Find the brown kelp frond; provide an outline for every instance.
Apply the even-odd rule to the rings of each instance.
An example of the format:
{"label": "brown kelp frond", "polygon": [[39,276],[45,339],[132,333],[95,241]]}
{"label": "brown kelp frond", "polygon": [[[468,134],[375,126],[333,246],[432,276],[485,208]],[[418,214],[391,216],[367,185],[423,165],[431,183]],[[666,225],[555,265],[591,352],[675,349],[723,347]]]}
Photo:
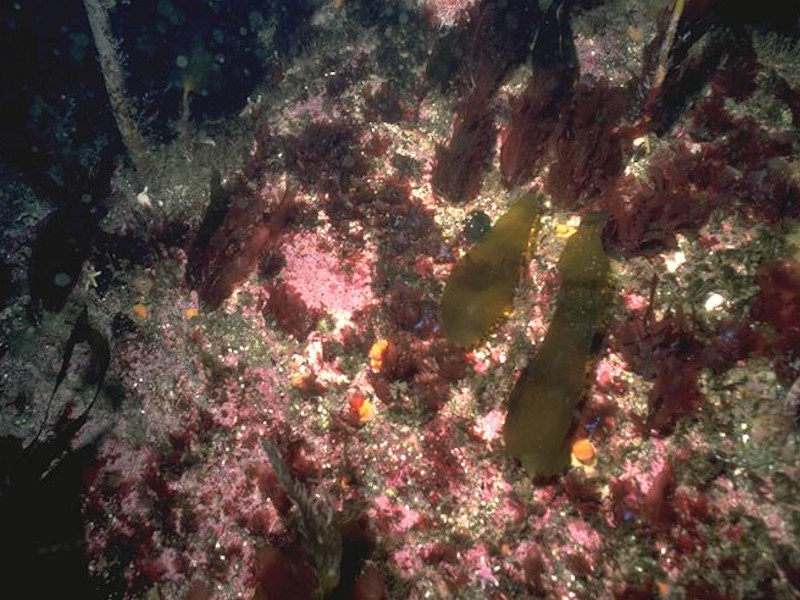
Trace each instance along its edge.
{"label": "brown kelp frond", "polygon": [[537,349],[537,353],[520,376],[510,395],[508,414],[502,431],[508,453],[519,460],[532,478],[550,477],[559,473],[569,464],[568,434],[573,426],[575,412],[586,389],[593,341],[608,303],[610,262],[603,250],[601,236],[606,216],[590,215],[567,243],[558,262],[558,269],[562,282],[556,309],[544,340]]}
{"label": "brown kelp frond", "polygon": [[447,282],[441,301],[441,311],[443,326],[448,339],[457,346],[468,347],[474,346],[512,307],[514,294],[528,246],[531,229],[536,225],[541,197],[536,191],[524,194],[507,213],[498,219],[490,231],[468,251],[455,267]]}

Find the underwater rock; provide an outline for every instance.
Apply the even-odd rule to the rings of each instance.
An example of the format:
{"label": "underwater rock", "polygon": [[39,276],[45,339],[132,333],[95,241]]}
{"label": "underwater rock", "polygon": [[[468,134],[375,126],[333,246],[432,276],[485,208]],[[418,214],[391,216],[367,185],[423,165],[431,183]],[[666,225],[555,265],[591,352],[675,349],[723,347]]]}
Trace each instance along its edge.
{"label": "underwater rock", "polygon": [[[108,427],[88,431],[84,430],[102,387],[111,358],[108,340],[89,323],[88,312],[84,307],[74,326],[64,349],[61,367],[46,407],[46,411],[35,437],[27,442],[13,435],[0,435],[0,452],[4,458],[0,470],[0,524],[5,542],[13,549],[6,562],[9,585],[31,590],[34,597],[54,597],[59,590],[68,589],[85,598],[97,597],[90,579],[84,540],[84,524],[81,506],[86,474],[94,463],[99,445],[109,431]],[[74,397],[66,401],[51,421],[48,417],[53,400],[70,369],[75,345],[85,343],[89,346],[90,367],[84,374],[84,381],[95,383],[96,389],[92,399],[85,407],[78,409]],[[47,573],[51,576],[31,581],[28,573]]]}
{"label": "underwater rock", "polygon": [[469,213],[468,217],[463,229],[462,235],[471,243],[475,243],[484,237],[491,227],[491,219],[484,211],[476,210]]}
{"label": "underwater rock", "polygon": [[522,196],[510,210],[498,220],[489,232],[461,258],[448,279],[441,301],[441,313],[443,326],[447,337],[453,344],[464,347],[472,347],[512,308],[514,291],[518,282],[520,271],[531,237],[531,228],[535,225],[539,210],[540,194],[532,191]]}
{"label": "underwater rock", "polygon": [[575,411],[587,386],[587,365],[590,359],[592,342],[609,298],[609,261],[603,250],[601,236],[606,216],[589,215],[567,243],[558,262],[562,285],[554,315],[546,336],[534,359],[528,364],[511,392],[508,413],[502,432],[508,453],[519,459],[532,478],[556,475],[569,464],[570,451],[567,437],[573,423]]}

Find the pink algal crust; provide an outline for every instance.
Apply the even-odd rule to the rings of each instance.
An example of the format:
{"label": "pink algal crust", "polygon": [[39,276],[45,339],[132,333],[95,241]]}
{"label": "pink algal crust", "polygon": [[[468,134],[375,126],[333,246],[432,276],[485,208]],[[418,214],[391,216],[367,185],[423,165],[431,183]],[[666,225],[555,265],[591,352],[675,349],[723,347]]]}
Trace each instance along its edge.
{"label": "pink algal crust", "polygon": [[462,23],[468,18],[470,8],[478,2],[478,0],[424,0],[424,11],[431,21],[433,25],[437,27],[452,28]]}
{"label": "pink algal crust", "polygon": [[351,324],[353,314],[370,306],[375,300],[371,287],[375,259],[373,251],[354,251],[344,259],[336,255],[329,240],[313,232],[304,232],[292,236],[286,240],[281,249],[286,263],[281,275],[282,280],[292,287],[310,309],[322,309],[330,313],[343,322]]}

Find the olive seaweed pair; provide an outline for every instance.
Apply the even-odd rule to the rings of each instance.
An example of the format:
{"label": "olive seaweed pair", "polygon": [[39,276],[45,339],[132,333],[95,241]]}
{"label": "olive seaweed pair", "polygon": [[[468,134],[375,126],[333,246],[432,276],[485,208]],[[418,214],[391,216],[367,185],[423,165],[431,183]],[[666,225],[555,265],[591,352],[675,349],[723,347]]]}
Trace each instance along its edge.
{"label": "olive seaweed pair", "polygon": [[[578,230],[567,242],[557,265],[562,283],[555,311],[544,340],[516,383],[510,396],[508,413],[502,434],[509,454],[519,460],[532,478],[555,476],[569,464],[568,438],[577,408],[587,386],[592,344],[610,295],[609,280],[609,261],[603,250],[601,236],[606,220],[606,215],[588,215]],[[539,212],[540,196],[537,192],[528,192],[520,198],[508,212],[499,219],[485,237],[469,250],[456,266],[447,282],[442,299],[442,319],[445,333],[454,344],[471,348],[485,337],[493,326],[510,313],[519,276],[535,235]]]}

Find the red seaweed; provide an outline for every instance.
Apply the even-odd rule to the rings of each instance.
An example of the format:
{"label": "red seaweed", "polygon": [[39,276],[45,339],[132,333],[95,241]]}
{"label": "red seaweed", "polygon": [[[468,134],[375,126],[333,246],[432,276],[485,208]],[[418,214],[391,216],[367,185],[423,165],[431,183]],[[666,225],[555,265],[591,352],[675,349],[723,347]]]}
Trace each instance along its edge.
{"label": "red seaweed", "polygon": [[[488,95],[493,95],[509,71],[525,60],[540,16],[540,11],[536,3],[521,1],[490,0],[440,1],[429,1],[427,6],[431,11],[432,20],[439,23],[443,21],[460,26],[439,37],[433,48],[426,67],[426,79],[431,84],[449,88],[454,79],[474,81],[480,79],[486,79]],[[462,15],[459,23],[454,23],[451,17],[456,14]],[[451,18],[442,19],[443,14],[450,14]]]}
{"label": "red seaweed", "polygon": [[555,204],[569,210],[574,208],[579,201],[593,198],[615,178],[621,174],[626,162],[626,150],[631,147],[628,130],[620,122],[627,102],[621,89],[610,87],[602,81],[595,85],[581,85],[574,94],[570,108],[560,119],[550,141],[551,163],[545,181],[545,189],[551,196]]}
{"label": "red seaweed", "polygon": [[202,250],[194,278],[201,301],[210,309],[216,309],[230,296],[234,289],[246,279],[277,240],[289,217],[294,206],[294,191],[287,187],[281,193],[253,192],[243,181],[234,186],[233,197],[223,223],[211,238],[208,246]]}
{"label": "red seaweed", "polygon": [[435,192],[440,196],[454,203],[465,203],[474,199],[479,193],[484,173],[488,167],[494,147],[496,134],[493,113],[490,106],[490,98],[486,89],[477,87],[464,100],[456,113],[450,139],[446,145],[439,145],[436,150],[435,164],[432,173],[432,185]]}
{"label": "red seaweed", "polygon": [[352,124],[345,121],[312,122],[299,135],[284,138],[285,167],[287,171],[293,174],[300,182],[309,187],[320,186],[326,189],[348,189],[353,178],[364,175],[368,170],[367,161],[359,145],[359,134]]}
{"label": "red seaweed", "polygon": [[667,461],[653,478],[649,489],[642,499],[641,508],[641,515],[650,526],[658,530],[665,530],[671,525],[675,517],[674,509],[672,503],[676,487],[673,468],[671,463]]}
{"label": "red seaweed", "polygon": [[785,259],[766,263],[760,266],[756,273],[756,283],[760,290],[754,301],[751,312],[753,318],[772,327],[776,332],[769,343],[769,353],[776,359],[776,371],[782,380],[790,382],[797,378],[800,374],[797,363],[800,358],[800,261]]}
{"label": "red seaweed", "polygon": [[269,298],[264,309],[264,316],[272,318],[280,329],[299,340],[303,341],[316,326],[322,315],[321,311],[309,308],[302,299],[299,293],[286,283],[279,283],[271,286]]}
{"label": "red seaweed", "polygon": [[753,317],[770,325],[780,332],[784,332],[800,328],[800,261],[787,259],[763,263],[756,272],[756,283],[759,288],[759,294],[755,300],[752,309]]}
{"label": "red seaweed", "polygon": [[535,3],[521,1],[483,0],[477,5],[471,20],[470,47],[467,52],[467,67],[471,72],[472,80],[488,79],[487,89],[493,94],[511,69],[525,60],[536,29],[536,23],[540,18],[540,10]]}
{"label": "red seaweed", "polygon": [[564,82],[557,79],[549,79],[541,77],[532,77],[523,93],[512,102],[510,120],[503,134],[500,152],[500,165],[503,183],[508,189],[522,184],[531,179],[533,173],[543,166],[548,142],[557,124],[557,117],[560,97],[563,93]]}
{"label": "red seaweed", "polygon": [[679,310],[667,314],[657,321],[653,317],[657,280],[654,279],[651,291],[650,305],[647,311],[613,327],[614,344],[634,372],[654,382],[648,397],[648,413],[644,423],[646,430],[660,436],[670,434],[679,420],[695,412],[705,402],[697,384],[699,372],[708,358],[708,353],[684,314]]}
{"label": "red seaweed", "polygon": [[368,121],[392,123],[397,123],[407,119],[407,110],[402,103],[397,89],[388,83],[384,82],[376,88],[367,90],[364,95],[365,103],[365,117]]}
{"label": "red seaweed", "polygon": [[563,7],[560,2],[553,2],[542,19],[531,56],[533,73],[522,95],[512,102],[510,121],[504,133],[500,156],[501,175],[504,185],[509,189],[525,183],[542,164],[550,137],[555,128],[562,105],[571,98],[572,88],[578,77],[578,69],[570,24],[569,7]]}
{"label": "red seaweed", "polygon": [[645,183],[630,174],[619,178],[615,186],[607,191],[599,201],[611,215],[605,231],[605,243],[608,250],[625,256],[648,255],[674,248],[676,243],[675,235],[679,232],[699,229],[706,221],[712,207],[711,199],[708,195],[698,192],[695,186],[688,180],[686,170],[691,163],[691,157],[681,152],[670,160],[663,155],[654,159],[649,170],[649,181]]}
{"label": "red seaweed", "polygon": [[656,376],[654,384],[648,397],[648,412],[645,424],[648,430],[660,436],[668,435],[673,431],[679,420],[694,413],[705,401],[704,395],[700,392],[697,382],[700,367],[699,362],[691,359],[683,360],[677,357],[669,357],[660,367]]}
{"label": "red seaweed", "polygon": [[666,361],[672,357],[686,359],[697,356],[702,348],[702,345],[695,335],[686,318],[681,311],[668,314],[658,320],[653,319],[652,307],[643,315],[637,315],[624,322],[618,322],[612,328],[615,349],[620,352],[633,371],[650,380],[655,380]]}

